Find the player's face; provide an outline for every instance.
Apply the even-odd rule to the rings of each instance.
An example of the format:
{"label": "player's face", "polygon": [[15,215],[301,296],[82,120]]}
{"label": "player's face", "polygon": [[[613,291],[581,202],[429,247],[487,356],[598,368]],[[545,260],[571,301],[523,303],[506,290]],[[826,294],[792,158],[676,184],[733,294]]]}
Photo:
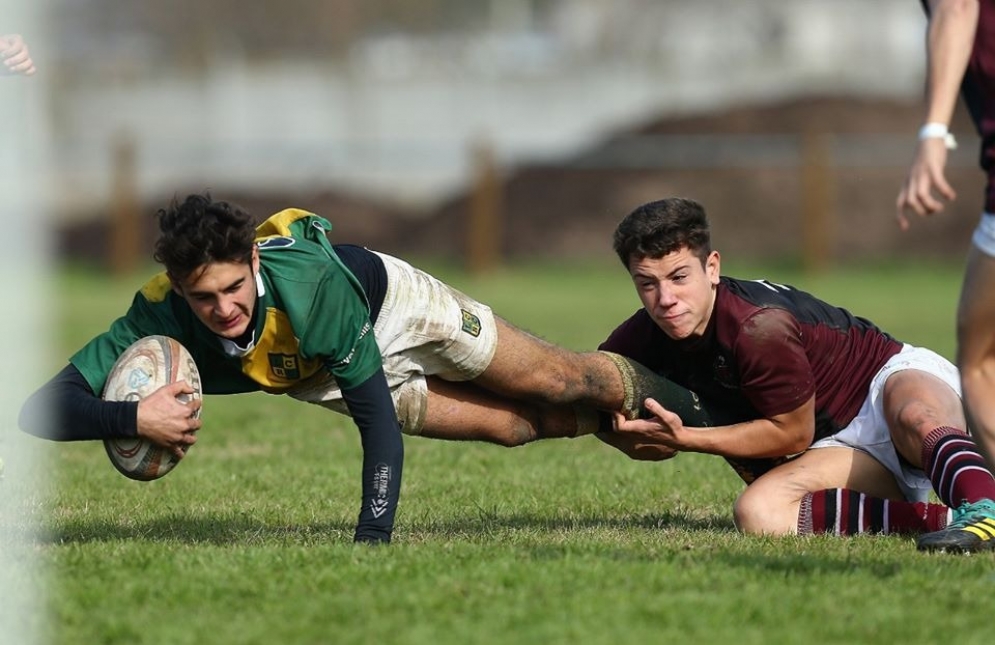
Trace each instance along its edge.
{"label": "player's face", "polygon": [[646,258],[638,260],[630,260],[629,267],[631,277],[644,307],[652,319],[669,338],[678,339],[703,336],[713,310],[716,286],[719,282],[719,253],[713,250],[703,265],[700,259],[686,248],[659,258]]}
{"label": "player's face", "polygon": [[258,251],[254,249],[251,263],[218,262],[207,264],[191,274],[184,282],[173,282],[173,289],[185,299],[199,320],[215,334],[232,340],[244,334],[251,322],[257,295],[255,274],[258,270]]}

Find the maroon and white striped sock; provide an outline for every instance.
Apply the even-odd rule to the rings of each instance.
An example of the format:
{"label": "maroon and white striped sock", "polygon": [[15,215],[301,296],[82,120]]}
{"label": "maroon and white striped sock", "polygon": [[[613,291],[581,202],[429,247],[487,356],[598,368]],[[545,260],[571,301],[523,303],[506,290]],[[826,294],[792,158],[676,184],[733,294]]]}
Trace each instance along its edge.
{"label": "maroon and white striped sock", "polygon": [[869,496],[851,489],[827,489],[806,494],[801,503],[798,521],[798,534],[820,534],[825,533],[844,536],[862,534],[922,533],[940,530],[948,524],[949,508],[941,504],[888,500]]}
{"label": "maroon and white striped sock", "polygon": [[923,441],[922,456],[923,469],[932,483],[937,496],[947,505],[955,508],[964,502],[975,502],[985,498],[995,500],[995,478],[988,469],[973,439],[963,431],[948,427],[937,427]]}

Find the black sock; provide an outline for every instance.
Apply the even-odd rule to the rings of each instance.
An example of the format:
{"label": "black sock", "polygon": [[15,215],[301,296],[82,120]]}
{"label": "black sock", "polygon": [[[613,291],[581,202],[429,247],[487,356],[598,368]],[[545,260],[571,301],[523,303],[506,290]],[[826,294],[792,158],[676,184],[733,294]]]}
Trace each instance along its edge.
{"label": "black sock", "polygon": [[695,393],[653,372],[641,364],[621,355],[605,352],[619,368],[625,389],[625,400],[622,412],[629,418],[644,418],[651,416],[645,409],[644,401],[648,398],[653,398],[664,407],[678,415],[686,426],[695,427],[710,427],[728,425],[753,418],[739,411],[730,410],[703,402]]}

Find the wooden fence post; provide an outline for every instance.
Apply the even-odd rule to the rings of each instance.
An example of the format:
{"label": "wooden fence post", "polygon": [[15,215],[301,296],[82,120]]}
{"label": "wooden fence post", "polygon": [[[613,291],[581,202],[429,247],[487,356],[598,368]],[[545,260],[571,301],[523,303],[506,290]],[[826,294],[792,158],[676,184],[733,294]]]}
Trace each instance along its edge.
{"label": "wooden fence post", "polygon": [[502,246],[502,227],[503,208],[502,191],[497,164],[492,146],[488,143],[482,141],[474,145],[471,153],[474,177],[472,193],[469,204],[469,214],[466,233],[466,263],[468,271],[474,274],[482,274],[496,269],[501,264]]}
{"label": "wooden fence post", "polygon": [[808,131],[802,135],[801,175],[802,227],[802,260],[804,271],[811,273],[823,272],[829,268],[832,261],[835,233],[835,225],[834,181],[829,136],[826,132]]}
{"label": "wooden fence post", "polygon": [[121,136],[113,143],[112,160],[113,183],[112,187],[111,204],[109,263],[111,270],[115,275],[124,275],[134,272],[139,267],[142,257],[141,249],[142,231],[137,194],[135,143],[130,136]]}

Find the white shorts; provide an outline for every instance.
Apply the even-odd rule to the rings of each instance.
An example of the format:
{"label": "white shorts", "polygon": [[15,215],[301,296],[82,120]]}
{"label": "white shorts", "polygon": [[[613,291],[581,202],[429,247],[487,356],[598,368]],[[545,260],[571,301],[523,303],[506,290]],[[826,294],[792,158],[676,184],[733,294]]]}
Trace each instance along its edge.
{"label": "white shorts", "polygon": [[[387,274],[387,291],[373,330],[381,353],[384,369],[403,433],[419,435],[424,423],[428,392],[425,376],[434,376],[451,381],[467,381],[478,377],[492,361],[497,345],[497,328],[491,309],[405,262],[388,255],[377,253],[384,263]],[[345,414],[349,413],[335,380],[325,376],[310,379],[288,392],[291,397],[323,406]]]}
{"label": "white shorts", "polygon": [[892,357],[876,374],[870,385],[867,397],[857,415],[848,426],[831,436],[818,441],[812,445],[811,449],[827,447],[847,447],[860,450],[872,456],[894,474],[896,481],[906,498],[911,501],[927,501],[932,487],[930,480],[922,470],[912,467],[899,457],[893,443],[883,410],[883,392],[885,384],[889,377],[899,371],[913,369],[926,372],[941,379],[960,396],[961,392],[959,375],[955,365],[929,349],[905,345],[901,352]]}
{"label": "white shorts", "polygon": [[995,257],[995,214],[984,212],[981,216],[977,226],[972,236],[972,243],[980,250],[989,256]]}

